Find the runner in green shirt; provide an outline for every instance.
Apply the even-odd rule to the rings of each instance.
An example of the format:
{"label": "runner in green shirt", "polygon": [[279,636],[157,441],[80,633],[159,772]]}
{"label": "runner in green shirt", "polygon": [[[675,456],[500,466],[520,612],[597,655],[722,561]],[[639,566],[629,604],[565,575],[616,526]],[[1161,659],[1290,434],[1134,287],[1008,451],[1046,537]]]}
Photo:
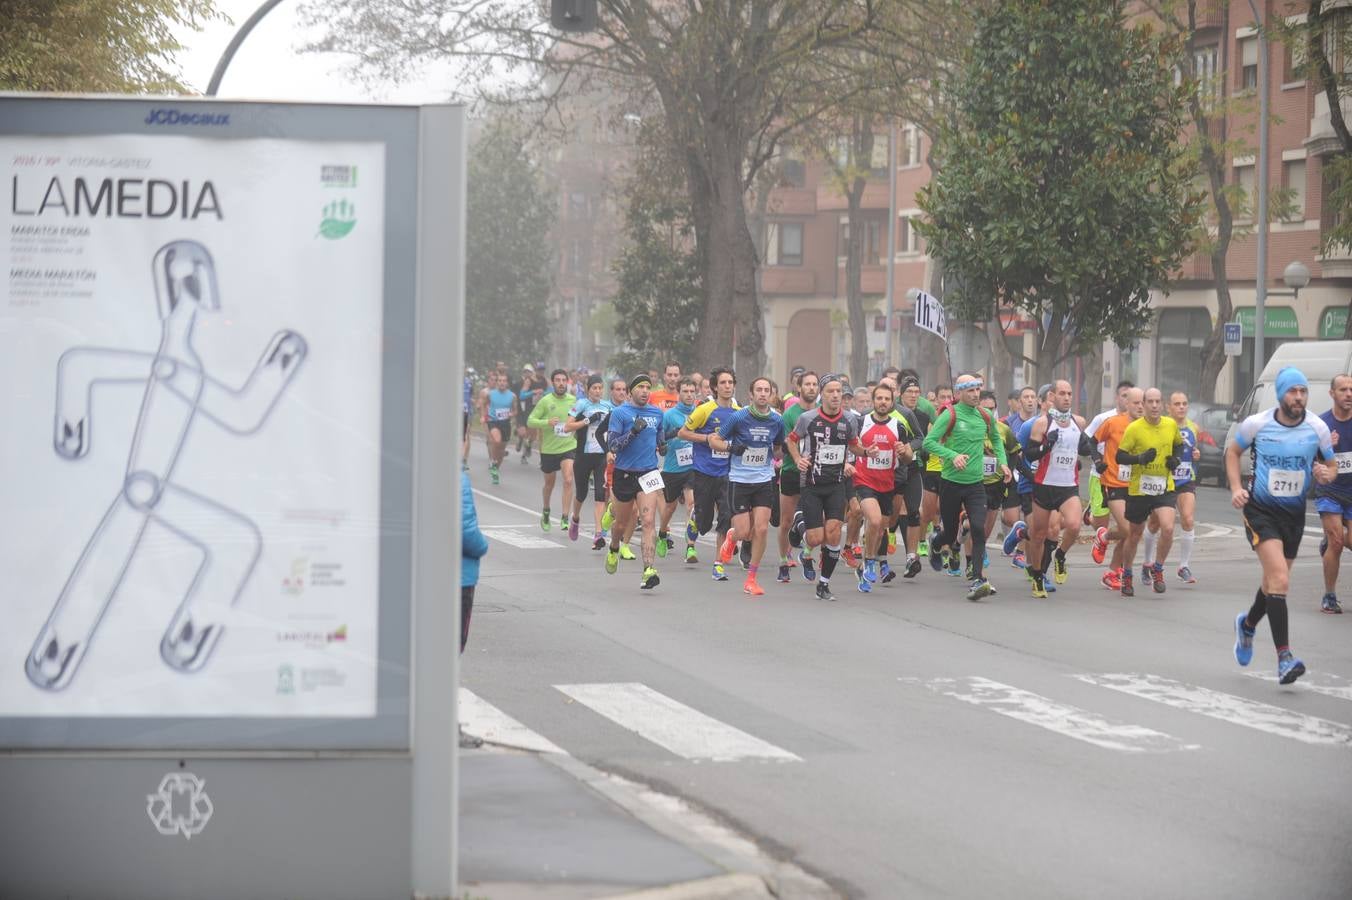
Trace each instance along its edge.
{"label": "runner in green shirt", "polygon": [[577,398],[568,393],[568,373],[562,369],[555,369],[551,375],[552,390],[537,402],[527,421],[528,427],[538,429],[541,436],[540,453],[540,465],[544,480],[541,527],[545,532],[551,528],[550,503],[557,472],[563,472],[561,529],[568,528],[568,512],[572,507],[574,483],[573,467],[577,446],[577,436],[564,428]]}
{"label": "runner in green shirt", "polygon": [[[778,537],[780,554],[777,581],[786,582],[790,581],[789,533],[797,506],[800,484],[800,474],[790,454],[786,453],[781,464],[779,478],[780,512]],[[809,372],[803,375],[798,396],[798,402],[783,414],[784,432],[790,435],[798,420],[806,410],[815,408],[819,391],[819,380],[815,373]]]}

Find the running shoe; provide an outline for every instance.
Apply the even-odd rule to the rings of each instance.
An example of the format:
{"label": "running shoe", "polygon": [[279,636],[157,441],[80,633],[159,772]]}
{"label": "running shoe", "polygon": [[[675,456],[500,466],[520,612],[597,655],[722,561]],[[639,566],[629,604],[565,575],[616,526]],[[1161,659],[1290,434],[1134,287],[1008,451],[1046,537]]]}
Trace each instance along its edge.
{"label": "running shoe", "polygon": [[628,544],[621,544],[619,551],[619,555],[622,560],[629,561],[633,561],[636,557],[633,551]]}
{"label": "running shoe", "polygon": [[778,573],[776,577],[777,582],[784,583],[788,583],[791,579],[790,567],[786,564],[781,564],[778,568]]}
{"label": "running shoe", "polygon": [[804,519],[801,510],[795,512],[788,534],[788,538],[792,547],[800,549],[803,545],[803,538],[806,528]]}
{"label": "running shoe", "polygon": [[1334,592],[1329,592],[1324,595],[1321,602],[1321,612],[1328,614],[1341,614],[1343,611]]}
{"label": "running shoe", "polygon": [[1241,666],[1248,666],[1251,661],[1253,653],[1253,643],[1254,631],[1245,625],[1247,615],[1244,611],[1236,616],[1234,624],[1236,640],[1234,646],[1234,656],[1237,663]]}
{"label": "running shoe", "polygon": [[1143,564],[1141,571],[1141,579],[1143,584],[1151,581],[1152,577],[1152,570],[1150,564]]}
{"label": "running shoe", "polygon": [[841,558],[849,568],[853,569],[858,567],[859,561],[853,546],[846,544],[841,552]]}
{"label": "running shoe", "polygon": [[1099,527],[1095,533],[1093,544],[1091,551],[1091,557],[1096,564],[1102,564],[1106,555],[1108,543],[1108,529],[1105,527]]}
{"label": "running shoe", "polygon": [[1285,685],[1293,683],[1307,671],[1303,662],[1295,658],[1290,650],[1286,650],[1279,653],[1278,672],[1278,679],[1280,684]]}
{"label": "running shoe", "polygon": [[1040,573],[1035,573],[1030,569],[1027,570],[1029,579],[1032,585],[1032,597],[1041,599],[1047,597],[1047,593],[1044,581],[1044,576]]}
{"label": "running shoe", "polygon": [[1027,567],[1026,557],[1024,553],[1016,551],[1011,558],[1011,566],[1016,568],[1023,569]]}
{"label": "running shoe", "polygon": [[743,590],[745,594],[756,596],[763,596],[765,592],[759,585],[754,577],[748,577],[744,584]]}
{"label": "running shoe", "polygon": [[687,543],[692,545],[697,543],[699,535],[698,529],[696,524],[693,520],[687,522],[686,529],[686,535]]}
{"label": "running shoe", "polygon": [[1119,590],[1122,597],[1134,597],[1133,576],[1131,572],[1124,572],[1121,577]]}
{"label": "running shoe", "polygon": [[644,570],[640,588],[644,590],[650,590],[658,585],[660,581],[657,571],[654,567],[648,566]]}
{"label": "running shoe", "polygon": [[1188,566],[1181,566],[1177,572],[1177,577],[1183,582],[1187,584],[1196,584],[1196,579]]}
{"label": "running shoe", "polygon": [[560,530],[564,530],[568,528],[570,524],[568,515],[561,515],[559,524]]}
{"label": "running shoe", "polygon": [[600,550],[606,545],[607,538],[604,534],[597,534],[594,538],[592,545],[592,550]]}
{"label": "running shoe", "polygon": [[1027,535],[1027,526],[1025,522],[1020,519],[1013,527],[1007,535],[1004,541],[1002,549],[1004,555],[1009,556],[1014,554],[1018,543],[1026,539]]}
{"label": "running shoe", "polygon": [[954,550],[950,552],[949,561],[948,575],[952,577],[961,577],[963,570],[963,558],[961,552]]}
{"label": "running shoe", "polygon": [[864,593],[870,593],[872,589],[873,583],[867,579],[864,575],[863,569],[856,570],[857,584],[859,592]]}
{"label": "running shoe", "polygon": [[912,554],[908,558],[905,570],[903,574],[903,578],[912,579],[921,572],[922,568],[918,555]]}
{"label": "running shoe", "polygon": [[695,547],[691,545],[686,547],[685,556],[685,564],[696,564],[699,562]]}
{"label": "running shoe", "polygon": [[890,583],[896,577],[896,573],[885,560],[880,563],[877,575],[878,582],[884,584]]}
{"label": "running shoe", "polygon": [[611,502],[607,502],[606,506],[602,515],[601,524],[603,530],[607,531],[612,527],[614,520],[612,506]]}
{"label": "running shoe", "polygon": [[543,510],[540,524],[543,531],[548,532],[551,528],[551,519],[550,512],[547,508]]}
{"label": "running shoe", "polygon": [[717,557],[717,565],[721,566],[729,562],[736,550],[736,540],[733,531],[729,530],[726,535],[724,540],[720,546]]}
{"label": "running shoe", "polygon": [[934,571],[939,572],[947,567],[947,549],[941,551],[929,545],[935,539],[932,537],[927,541],[923,541],[920,547],[929,549],[928,557],[930,566]]}
{"label": "running shoe", "polygon": [[490,474],[492,485],[500,485],[500,474],[498,466],[495,464],[490,466]]}
{"label": "running shoe", "polygon": [[976,579],[975,572],[974,558],[969,556],[964,571],[965,580],[972,581]]}
{"label": "running shoe", "polygon": [[872,559],[866,559],[860,571],[860,578],[869,582],[870,584],[877,583],[878,579],[878,575],[876,567],[876,560]]}
{"label": "running shoe", "polygon": [[1047,582],[1044,577],[1044,586],[1048,594],[1052,594],[1057,592],[1057,588],[1053,582]]}
{"label": "running shoe", "polygon": [[1101,582],[1105,588],[1114,591],[1120,590],[1121,584],[1121,571],[1116,569],[1107,569],[1101,578]]}
{"label": "running shoe", "polygon": [[743,569],[749,569],[751,557],[751,542],[745,539],[741,544],[739,552],[739,560]]}
{"label": "running shoe", "polygon": [[728,579],[725,573],[723,562],[715,562],[712,567],[712,572],[711,574],[712,580],[719,581],[727,581]]}
{"label": "running shoe", "polygon": [[973,580],[969,585],[970,589],[966,595],[966,599],[970,601],[975,602],[997,593],[993,586],[986,579],[982,578]]}
{"label": "running shoe", "polygon": [[920,538],[917,549],[917,555],[920,557],[927,557],[929,553],[928,537]]}
{"label": "running shoe", "polygon": [[800,560],[803,578],[810,583],[816,581],[816,571],[814,562],[812,558],[805,553],[800,555]]}
{"label": "running shoe", "polygon": [[889,531],[887,534],[888,553],[890,554],[896,552],[897,538],[895,531]]}
{"label": "running shoe", "polygon": [[580,522],[578,518],[574,517],[567,523],[568,536],[571,541],[576,542],[578,538]]}
{"label": "running shoe", "polygon": [[835,601],[836,597],[831,593],[828,582],[819,582],[816,587],[816,595],[817,599],[822,600]]}
{"label": "running shoe", "polygon": [[665,558],[672,546],[669,535],[665,533],[660,533],[657,539],[655,549],[659,558]]}
{"label": "running shoe", "polygon": [[1068,578],[1068,573],[1065,555],[1059,552],[1053,552],[1053,578],[1056,584],[1064,584]]}
{"label": "running shoe", "polygon": [[615,574],[617,570],[619,558],[618,552],[612,549],[607,552],[605,563],[605,571],[609,574]]}
{"label": "running shoe", "polygon": [[1165,593],[1167,588],[1165,582],[1162,564],[1157,562],[1150,567],[1150,577],[1154,592],[1160,594]]}

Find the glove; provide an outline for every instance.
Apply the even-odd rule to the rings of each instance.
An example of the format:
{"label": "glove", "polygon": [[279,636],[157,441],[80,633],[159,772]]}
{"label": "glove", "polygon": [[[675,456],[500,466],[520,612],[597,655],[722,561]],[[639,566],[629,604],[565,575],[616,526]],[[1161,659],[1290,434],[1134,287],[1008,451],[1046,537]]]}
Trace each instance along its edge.
{"label": "glove", "polygon": [[597,411],[592,413],[588,420],[590,424],[595,424],[601,421],[605,416],[605,412]]}
{"label": "glove", "polygon": [[634,420],[634,422],[631,428],[631,434],[637,435],[649,426],[646,418],[639,417]]}
{"label": "glove", "polygon": [[1156,448],[1151,447],[1136,456],[1141,464],[1150,464],[1154,462],[1158,455]]}
{"label": "glove", "polygon": [[665,457],[667,452],[667,444],[664,442],[660,442],[657,447],[657,451],[658,455]]}
{"label": "glove", "polygon": [[1106,461],[1102,459],[1100,459],[1095,462],[1095,470],[1101,475],[1107,471],[1108,465]]}
{"label": "glove", "polygon": [[1047,449],[1051,449],[1057,442],[1059,438],[1059,429],[1050,429],[1044,434],[1043,444]]}
{"label": "glove", "polygon": [[586,414],[579,412],[573,417],[573,421],[579,422],[583,421],[587,419]]}
{"label": "glove", "polygon": [[1172,471],[1176,469],[1180,464],[1181,460],[1177,456],[1171,455],[1166,458],[1165,463],[1167,470]]}
{"label": "glove", "polygon": [[739,457],[743,455],[746,450],[748,449],[746,445],[738,443],[732,443],[729,448],[731,453]]}

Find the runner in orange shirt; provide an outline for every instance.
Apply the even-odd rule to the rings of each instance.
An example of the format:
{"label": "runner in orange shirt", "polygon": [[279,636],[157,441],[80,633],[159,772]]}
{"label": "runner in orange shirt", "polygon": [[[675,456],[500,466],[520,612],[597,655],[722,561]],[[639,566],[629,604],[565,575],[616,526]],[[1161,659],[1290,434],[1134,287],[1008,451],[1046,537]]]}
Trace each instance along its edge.
{"label": "runner in orange shirt", "polygon": [[679,393],[679,385],[681,378],[681,364],[675,361],[668,361],[665,366],[663,372],[663,385],[661,389],[652,391],[649,398],[649,404],[657,407],[664,412],[675,406],[680,402]]}
{"label": "runner in orange shirt", "polygon": [[1114,591],[1121,591],[1123,541],[1130,529],[1126,519],[1126,505],[1129,486],[1132,474],[1130,465],[1118,464],[1117,453],[1126,427],[1144,414],[1144,392],[1139,388],[1131,388],[1127,393],[1127,411],[1108,418],[1099,427],[1093,436],[1103,445],[1103,460],[1096,465],[1104,491],[1106,502],[1115,527],[1108,537],[1116,540],[1109,568],[1102,577],[1103,586]]}

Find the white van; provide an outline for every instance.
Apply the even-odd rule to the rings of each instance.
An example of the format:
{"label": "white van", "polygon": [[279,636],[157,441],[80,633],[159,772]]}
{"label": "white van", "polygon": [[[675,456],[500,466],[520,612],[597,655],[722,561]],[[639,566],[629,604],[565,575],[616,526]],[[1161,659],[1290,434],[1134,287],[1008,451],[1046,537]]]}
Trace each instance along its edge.
{"label": "white van", "polygon": [[[1309,399],[1307,409],[1309,415],[1321,415],[1331,409],[1332,399],[1329,392],[1333,377],[1340,374],[1352,374],[1352,341],[1337,341],[1319,340],[1286,343],[1277,348],[1265,366],[1259,378],[1240,406],[1235,422],[1228,429],[1225,441],[1226,449],[1230,445],[1239,423],[1254,414],[1277,405],[1274,382],[1279,371],[1288,366],[1295,366],[1305,374],[1309,384]],[[1246,477],[1251,473],[1251,459],[1248,453],[1241,456],[1241,472]]]}

